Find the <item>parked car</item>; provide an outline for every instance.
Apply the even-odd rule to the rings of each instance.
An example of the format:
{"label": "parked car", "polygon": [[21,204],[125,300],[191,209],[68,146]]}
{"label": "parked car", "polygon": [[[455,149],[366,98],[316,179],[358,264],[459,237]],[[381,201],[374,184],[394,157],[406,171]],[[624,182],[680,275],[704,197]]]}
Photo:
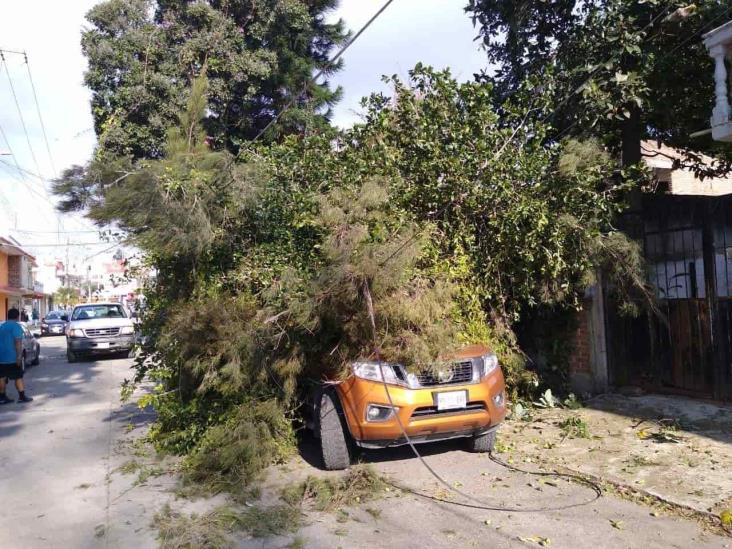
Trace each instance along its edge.
{"label": "parked car", "polygon": [[41,319],[41,336],[46,335],[65,335],[69,319],[68,314],[64,311],[50,311],[45,317]]}
{"label": "parked car", "polygon": [[67,362],[74,362],[83,356],[95,354],[120,354],[129,355],[132,351],[134,345],[135,331],[133,321],[128,315],[123,306],[117,303],[92,303],[78,305],[74,308],[66,331],[67,351]]}
{"label": "parked car", "polygon": [[23,369],[27,365],[38,365],[40,361],[40,345],[36,338],[25,323],[20,323],[23,330],[23,339],[22,343],[23,355]]}
{"label": "parked car", "polygon": [[[476,452],[490,452],[494,449],[496,432],[506,413],[506,395],[504,378],[496,356],[486,346],[477,345],[466,348],[445,360],[445,367],[411,374],[402,365],[362,361],[352,363],[350,376],[344,381],[333,380],[317,387],[311,395],[311,419],[308,423],[320,442],[325,469],[343,469],[349,467],[353,446],[370,449],[391,447],[407,444],[402,427],[413,443],[423,443],[456,438],[466,438],[470,449]],[[388,388],[388,396],[384,384],[384,379]]]}

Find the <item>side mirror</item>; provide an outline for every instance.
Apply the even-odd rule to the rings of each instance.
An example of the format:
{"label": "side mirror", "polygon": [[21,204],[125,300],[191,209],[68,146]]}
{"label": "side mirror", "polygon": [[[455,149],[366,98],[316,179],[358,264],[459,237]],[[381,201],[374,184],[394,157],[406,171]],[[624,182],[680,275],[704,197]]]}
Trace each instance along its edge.
{"label": "side mirror", "polygon": [[61,320],[67,322],[69,321],[69,317],[66,315],[62,315],[61,318]]}

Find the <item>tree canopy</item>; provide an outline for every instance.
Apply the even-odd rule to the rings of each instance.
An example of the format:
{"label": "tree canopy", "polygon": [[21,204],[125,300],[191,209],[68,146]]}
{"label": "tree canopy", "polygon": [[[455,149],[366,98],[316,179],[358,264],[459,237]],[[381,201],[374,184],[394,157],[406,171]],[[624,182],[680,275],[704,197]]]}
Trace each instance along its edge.
{"label": "tree canopy", "polygon": [[[730,18],[727,3],[711,0],[691,4],[678,0],[595,0],[584,2],[557,0],[548,1],[469,0],[466,10],[477,24],[489,59],[498,64],[497,72],[485,78],[495,83],[504,95],[515,91],[528,75],[547,77],[546,91],[555,99],[547,121],[553,126],[552,136],[596,136],[614,151],[622,152],[626,165],[640,160],[640,139],[650,138],[685,149],[709,152],[729,160],[729,151],[707,137],[693,139],[690,134],[708,128],[713,102],[713,67],[702,41],[702,35]],[[702,168],[691,153],[687,163],[695,168]],[[727,171],[730,165],[724,162],[719,171]]]}
{"label": "tree canopy", "polygon": [[190,0],[106,0],[90,10],[86,17],[91,26],[82,33],[82,48],[89,65],[84,81],[92,91],[92,109],[100,154],[110,157],[157,158],[163,156],[166,131],[184,108],[191,83],[205,66],[210,83],[204,126],[212,148],[236,151],[242,143],[260,132],[287,103],[294,100],[293,108],[263,137],[268,140],[327,123],[330,107],[340,97],[340,89],[331,89],[327,80],[320,83],[310,83],[313,70],[323,70],[326,77],[340,69],[340,63],[328,64],[330,51],[346,38],[342,22],[328,23],[325,15],[337,5],[337,0],[231,0],[202,2]]}

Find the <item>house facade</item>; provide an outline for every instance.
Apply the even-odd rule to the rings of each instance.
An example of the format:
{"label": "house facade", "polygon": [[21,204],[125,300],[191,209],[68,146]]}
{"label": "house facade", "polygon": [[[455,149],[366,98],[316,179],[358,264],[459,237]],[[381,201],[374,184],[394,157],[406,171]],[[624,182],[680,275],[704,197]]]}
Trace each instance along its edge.
{"label": "house facade", "polygon": [[0,237],[0,320],[6,320],[9,308],[15,308],[25,310],[30,316],[34,308],[42,317],[49,304],[48,296],[44,294],[43,287],[35,282],[33,270],[36,265],[34,257],[22,249],[17,242],[7,238]]}

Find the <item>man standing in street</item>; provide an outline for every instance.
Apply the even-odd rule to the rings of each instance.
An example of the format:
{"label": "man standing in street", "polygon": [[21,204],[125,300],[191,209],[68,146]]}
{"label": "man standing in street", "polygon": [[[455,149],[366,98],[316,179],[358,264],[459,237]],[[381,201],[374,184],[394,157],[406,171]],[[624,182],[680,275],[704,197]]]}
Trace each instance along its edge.
{"label": "man standing in street", "polygon": [[19,397],[17,403],[24,403],[32,401],[31,397],[26,396],[23,379],[24,369],[22,354],[22,343],[24,332],[18,321],[20,315],[17,309],[13,308],[8,311],[7,316],[8,320],[0,324],[0,404],[6,404],[13,401],[6,396],[6,379],[14,380]]}

